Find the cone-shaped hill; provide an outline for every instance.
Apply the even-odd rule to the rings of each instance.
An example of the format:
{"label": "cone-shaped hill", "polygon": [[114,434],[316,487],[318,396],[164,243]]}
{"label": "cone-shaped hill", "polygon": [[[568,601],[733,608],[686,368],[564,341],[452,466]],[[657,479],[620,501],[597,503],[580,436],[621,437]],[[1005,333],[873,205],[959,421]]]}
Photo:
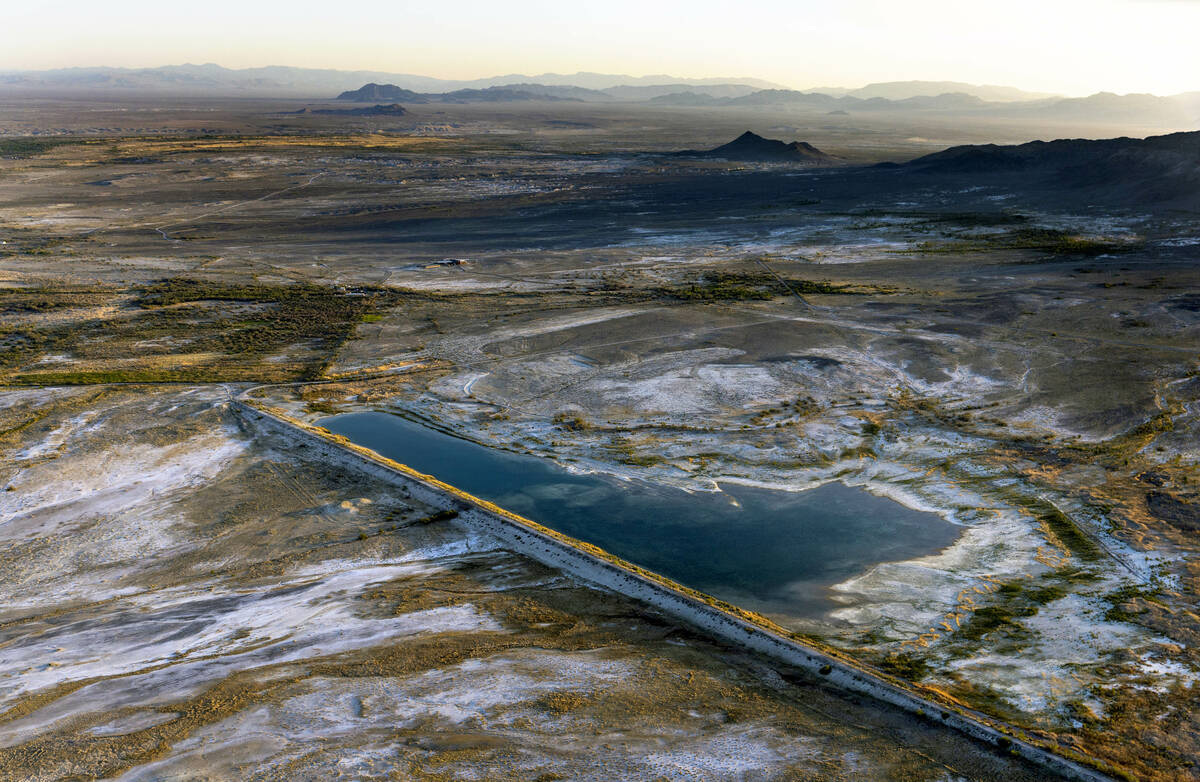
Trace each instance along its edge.
{"label": "cone-shaped hill", "polygon": [[681,157],[702,158],[749,162],[788,162],[818,164],[828,164],[836,162],[838,158],[823,152],[807,142],[797,141],[789,143],[762,137],[750,131],[746,131],[735,140],[707,151],[687,150],[675,154]]}

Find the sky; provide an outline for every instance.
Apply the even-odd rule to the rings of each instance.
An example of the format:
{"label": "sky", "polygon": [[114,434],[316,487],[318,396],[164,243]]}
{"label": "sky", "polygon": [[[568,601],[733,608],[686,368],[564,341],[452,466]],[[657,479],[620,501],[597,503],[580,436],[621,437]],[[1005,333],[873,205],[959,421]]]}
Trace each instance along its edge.
{"label": "sky", "polygon": [[213,62],[233,68],[273,65],[384,71],[464,80],[502,74],[591,71],[637,75],[665,73],[685,77],[754,76],[799,89],[821,86],[857,87],[870,82],[917,79],[954,80],[1076,95],[1105,91],[1169,94],[1200,89],[1200,0],[691,0],[682,3],[651,0],[455,0],[451,2],[365,0],[349,3],[303,0],[207,0],[185,3],[156,0],[31,0],[6,7],[0,32],[0,71],[100,65],[130,67]]}

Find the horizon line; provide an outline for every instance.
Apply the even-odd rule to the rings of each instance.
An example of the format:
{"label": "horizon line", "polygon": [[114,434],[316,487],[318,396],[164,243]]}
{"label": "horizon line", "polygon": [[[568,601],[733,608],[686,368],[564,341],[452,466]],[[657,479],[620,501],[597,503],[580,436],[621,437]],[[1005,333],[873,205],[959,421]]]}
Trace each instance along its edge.
{"label": "horizon line", "polygon": [[[1167,98],[1199,92],[1200,88],[1167,94],[1146,91],[1120,92],[1104,89],[1083,93],[1072,93],[1031,89],[1011,84],[969,82],[951,78],[892,79],[869,81],[858,86],[821,85],[801,88],[787,85],[774,80],[752,75],[730,76],[689,76],[666,73],[646,73],[638,74],[583,70],[571,72],[545,71],[539,73],[503,72],[469,78],[451,78],[416,72],[383,70],[371,68],[319,67],[300,65],[274,64],[239,67],[229,67],[213,61],[199,63],[189,62],[134,66],[107,65],[101,64],[59,66],[50,68],[16,68],[0,67],[0,74],[33,74],[76,70],[153,71],[174,68],[199,68],[212,67],[231,72],[262,70],[274,68],[349,74],[355,73],[412,77],[450,83],[468,83],[514,77],[533,79],[544,76],[567,78],[574,76],[601,76],[642,80],[660,77],[670,80],[697,81],[710,82],[707,86],[726,85],[737,85],[768,89],[781,88],[798,92],[817,93],[826,90],[852,92],[876,85],[936,83],[947,82],[979,88],[1011,89],[1046,98],[1082,98],[1105,94],[1124,96],[1145,95],[1161,98]],[[749,81],[775,85],[771,87],[758,87]],[[601,89],[623,86],[639,86],[632,84],[615,84]],[[669,81],[646,86],[667,86]]]}
{"label": "horizon line", "polygon": [[[212,61],[198,63],[197,62],[167,63],[155,65],[129,66],[97,64],[81,65],[69,65],[47,68],[12,68],[0,67],[0,73],[39,73],[72,70],[150,71],[171,68],[197,67],[214,67],[233,72],[278,68],[345,73],[368,73],[416,77],[448,82],[470,82],[518,76],[529,78],[548,76],[568,77],[585,75],[619,77],[641,80],[660,76],[669,79],[712,81],[721,84],[743,84],[747,81],[762,82],[801,92],[812,92],[824,89],[853,91],[876,85],[904,83],[926,83],[951,82],[979,87],[1012,89],[1049,96],[1075,97],[1065,93],[1031,89],[1009,84],[982,84],[949,78],[927,79],[883,79],[866,82],[858,86],[833,85],[827,84],[804,88],[785,85],[778,81],[748,74],[736,76],[691,76],[667,73],[644,73],[640,74],[582,70],[572,72],[546,71],[531,73],[514,71],[500,72],[469,78],[451,78],[416,72],[388,70],[373,68],[319,67],[276,63],[256,66],[231,67]],[[1126,93],[1131,94],[1153,94],[1149,93]]]}

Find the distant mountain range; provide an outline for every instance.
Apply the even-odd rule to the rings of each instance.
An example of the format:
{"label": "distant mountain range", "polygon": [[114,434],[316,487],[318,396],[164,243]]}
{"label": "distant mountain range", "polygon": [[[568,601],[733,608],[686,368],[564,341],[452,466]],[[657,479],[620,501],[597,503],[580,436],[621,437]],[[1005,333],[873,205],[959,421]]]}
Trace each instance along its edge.
{"label": "distant mountain range", "polygon": [[675,156],[705,159],[719,159],[748,162],[773,162],[825,164],[834,162],[838,159],[823,152],[807,142],[796,141],[789,143],[777,140],[767,139],[747,130],[735,140],[711,150],[704,151],[688,150],[676,153]]}
{"label": "distant mountain range", "polygon": [[862,98],[851,95],[835,96],[824,93],[769,89],[730,98],[714,98],[691,88],[687,91],[652,98],[651,102],[666,105],[737,106],[786,109],[790,108],[849,113],[906,110],[929,111],[969,111],[1029,119],[1058,119],[1172,125],[1191,125],[1200,122],[1200,92],[1164,97],[1142,94],[1120,95],[1101,93],[1083,98],[1066,98],[1058,97],[1025,101],[990,101],[964,91],[893,99],[880,97]]}
{"label": "distant mountain range", "polygon": [[516,84],[476,89],[464,89],[440,93],[420,93],[390,84],[369,83],[358,89],[342,92],[335,100],[356,102],[397,101],[402,100],[408,103],[418,104],[434,102],[456,103],[481,102],[509,102],[537,100],[562,101],[612,101],[613,97],[601,91],[572,86],[552,86],[537,84]]}
{"label": "distant mountain range", "polygon": [[524,83],[574,87],[597,90],[621,86],[634,88],[658,85],[719,87],[737,85],[750,91],[782,86],[771,82],[750,77],[689,79],[666,75],[640,76],[583,72],[568,75],[548,73],[535,76],[513,74],[473,80],[448,80],[419,75],[370,71],[349,71],[276,66],[242,69],[230,69],[211,63],[200,65],[189,64],[135,69],[102,67],[0,72],[0,85],[47,89],[143,90],[148,92],[195,93],[318,98],[372,82],[392,84],[415,91],[440,93],[466,89],[478,89]]}
{"label": "distant mountain range", "polygon": [[524,100],[567,100],[601,102],[642,102],[697,89],[702,90],[704,97],[715,100],[744,96],[757,92],[757,88],[749,85],[721,84],[699,86],[682,84],[646,85],[621,85],[600,90],[570,85],[552,85],[529,83],[517,83],[436,93],[415,91],[393,84],[369,83],[357,89],[345,91],[337,96],[337,100],[361,102],[384,101],[404,101],[410,103],[449,102],[490,102]]}
{"label": "distant mountain range", "polygon": [[991,85],[975,85],[961,82],[945,81],[898,81],[896,82],[873,83],[857,89],[833,88],[814,88],[807,91],[822,93],[837,97],[851,97],[863,99],[880,98],[891,100],[902,100],[916,97],[941,95],[948,93],[964,93],[991,102],[1013,102],[1039,100],[1050,98],[1061,97],[1052,93],[1029,92],[1012,87]]}
{"label": "distant mountain range", "polygon": [[327,98],[342,92],[341,99],[364,103],[499,102],[530,100],[651,103],[661,106],[737,107],[818,112],[833,115],[886,111],[974,112],[1029,120],[1128,123],[1140,126],[1187,127],[1200,123],[1200,92],[1172,96],[1099,94],[1083,98],[1065,98],[1000,86],[954,82],[908,81],[876,83],[857,89],[829,88],[799,92],[756,78],[686,79],[664,75],[638,77],[599,73],[508,75],[465,81],[444,80],[420,75],[275,66],[235,70],[212,64],[135,69],[85,68],[0,73],[0,88],[16,89],[111,92],[132,91],[148,94]]}
{"label": "distant mountain range", "polygon": [[[1101,93],[1084,98],[1055,97],[1020,101],[991,101],[963,91],[898,98],[842,96],[773,88],[757,90],[747,85],[661,85],[637,87],[622,86],[600,90],[580,87],[524,83],[437,93],[419,93],[397,85],[370,83],[358,89],[340,93],[338,100],[361,102],[402,101],[409,103],[446,102],[450,103],[527,101],[643,102],[663,106],[733,107],[817,111],[828,115],[896,111],[922,111],[971,112],[1031,120],[1070,120],[1084,122],[1123,122],[1141,125],[1186,126],[1200,123],[1200,92],[1164,97],[1142,94],[1120,95]],[[893,94],[904,95],[923,84],[941,86],[945,83],[898,82]],[[875,93],[889,85],[871,85]]]}

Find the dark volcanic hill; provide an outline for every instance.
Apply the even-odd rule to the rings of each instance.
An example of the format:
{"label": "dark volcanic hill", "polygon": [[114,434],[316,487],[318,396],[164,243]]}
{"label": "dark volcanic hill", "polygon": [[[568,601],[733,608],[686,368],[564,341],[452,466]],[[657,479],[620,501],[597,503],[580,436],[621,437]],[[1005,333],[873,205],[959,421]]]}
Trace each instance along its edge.
{"label": "dark volcanic hill", "polygon": [[1123,138],[1100,140],[1063,139],[1048,142],[1037,141],[1015,146],[973,145],[955,147],[916,159],[902,166],[900,170],[926,175],[963,176],[981,180],[1012,179],[1034,188],[1087,191],[1096,202],[1133,204],[1174,202],[1187,207],[1200,206],[1200,132],[1185,132],[1139,139]]}
{"label": "dark volcanic hill", "polygon": [[371,102],[392,101],[390,102],[404,101],[410,103],[423,103],[428,102],[428,98],[419,93],[389,84],[369,83],[358,89],[343,92],[337,96],[337,100],[360,102],[366,103]]}
{"label": "dark volcanic hill", "polygon": [[838,159],[825,153],[808,143],[798,141],[790,143],[764,138],[748,130],[733,141],[708,151],[687,150],[675,154],[682,157],[725,159],[733,161],[758,162],[831,163]]}
{"label": "dark volcanic hill", "polygon": [[457,103],[538,101],[578,101],[599,98],[607,101],[610,97],[601,92],[574,87],[560,87],[531,84],[525,84],[491,87],[480,89],[464,89],[443,93],[418,93],[389,84],[370,83],[356,90],[342,92],[335,100],[357,102],[402,101],[409,103],[427,103],[434,102]]}

